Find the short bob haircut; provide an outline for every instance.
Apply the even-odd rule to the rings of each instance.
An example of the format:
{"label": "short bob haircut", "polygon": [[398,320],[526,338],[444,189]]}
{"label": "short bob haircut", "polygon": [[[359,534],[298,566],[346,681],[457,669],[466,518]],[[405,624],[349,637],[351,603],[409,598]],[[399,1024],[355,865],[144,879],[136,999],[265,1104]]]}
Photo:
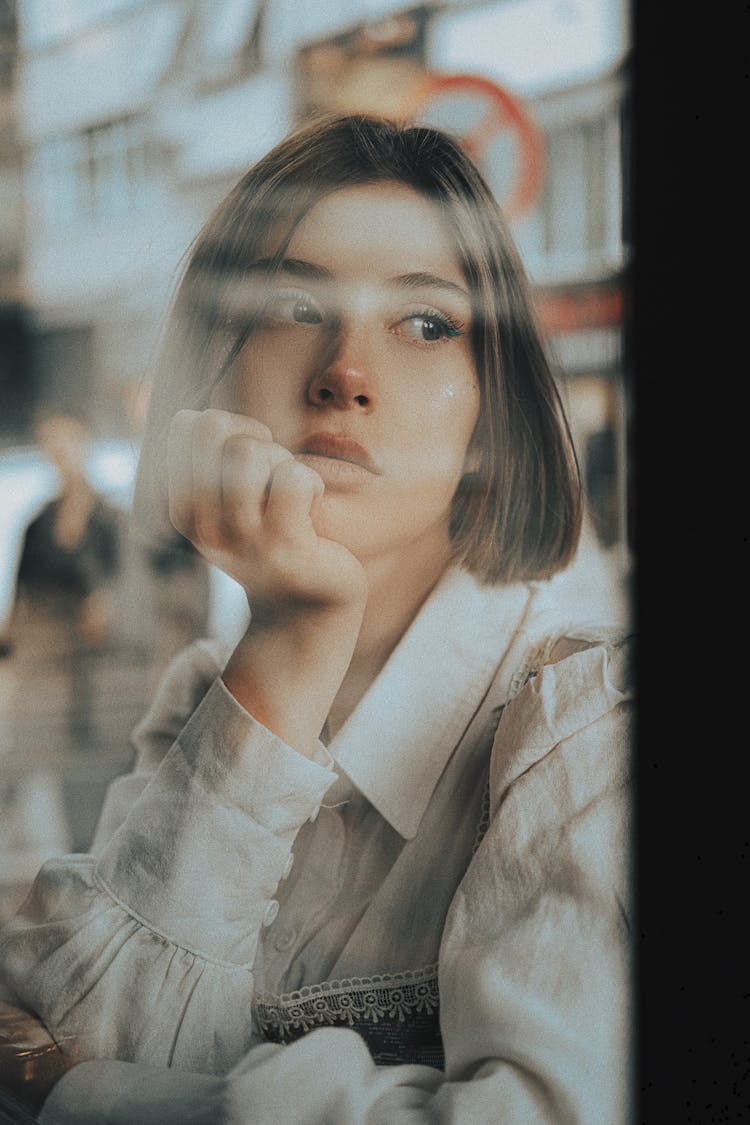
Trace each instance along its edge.
{"label": "short bob haircut", "polygon": [[138,473],[134,506],[135,524],[151,543],[172,531],[167,512],[165,460],[169,420],[179,408],[206,409],[215,384],[224,377],[253,329],[253,315],[236,316],[232,295],[250,275],[250,266],[268,254],[269,238],[276,254],[269,271],[281,260],[295,227],[320,199],[346,186],[395,182],[410,187],[437,205],[453,238],[473,304],[472,349],[481,389],[480,413],[472,442],[479,455],[480,468],[462,478],[452,502],[451,533],[456,559],[484,582],[510,582],[548,578],[573,560],[583,523],[581,481],[570,429],[534,313],[526,275],[503,215],[485,180],[457,141],[439,130],[362,115],[334,115],[302,124],[251,167],[215,210],[189,250],[164,330]]}

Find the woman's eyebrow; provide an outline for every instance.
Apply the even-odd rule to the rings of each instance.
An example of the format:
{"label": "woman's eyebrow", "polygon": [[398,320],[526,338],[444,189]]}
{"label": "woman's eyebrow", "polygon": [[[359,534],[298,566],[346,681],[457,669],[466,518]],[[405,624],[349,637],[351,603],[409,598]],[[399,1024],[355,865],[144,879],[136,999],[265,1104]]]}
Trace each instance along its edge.
{"label": "woman's eyebrow", "polygon": [[429,288],[447,290],[458,294],[470,303],[471,299],[469,292],[463,286],[434,274],[425,272],[406,273],[393,278],[390,283],[407,288]]}
{"label": "woman's eyebrow", "polygon": [[282,273],[287,273],[302,278],[318,280],[333,280],[333,275],[323,267],[305,260],[293,258],[283,258],[279,264],[273,258],[264,258],[253,263],[250,267],[250,272],[266,272],[275,269]]}
{"label": "woman's eyebrow", "polygon": [[[335,282],[335,275],[323,266],[303,259],[293,258],[284,258],[278,264],[271,258],[263,258],[250,265],[250,272],[260,272],[269,271],[275,267],[279,273],[288,274],[302,279]],[[411,289],[427,288],[444,290],[456,294],[471,304],[471,297],[467,289],[456,283],[433,273],[419,271],[397,275],[389,279],[387,283],[390,286]]]}

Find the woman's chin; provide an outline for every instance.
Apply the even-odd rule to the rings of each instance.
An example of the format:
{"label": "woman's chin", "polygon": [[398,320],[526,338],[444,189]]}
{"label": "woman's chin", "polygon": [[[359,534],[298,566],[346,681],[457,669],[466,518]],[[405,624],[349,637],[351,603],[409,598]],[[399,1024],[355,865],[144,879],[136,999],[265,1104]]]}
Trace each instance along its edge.
{"label": "woman's chin", "polygon": [[447,519],[427,523],[417,511],[406,512],[405,508],[396,513],[384,511],[370,504],[364,511],[335,494],[326,493],[315,502],[312,511],[312,523],[319,537],[342,544],[363,566],[370,569],[380,561],[388,565],[387,559],[408,571],[411,566],[421,569],[425,564],[430,568],[446,564],[453,555]]}

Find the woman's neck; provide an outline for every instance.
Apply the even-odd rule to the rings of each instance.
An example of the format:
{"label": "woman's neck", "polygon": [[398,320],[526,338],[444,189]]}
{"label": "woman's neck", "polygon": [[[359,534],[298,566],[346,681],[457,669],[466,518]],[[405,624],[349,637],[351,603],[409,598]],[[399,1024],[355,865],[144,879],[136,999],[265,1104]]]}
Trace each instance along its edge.
{"label": "woman's neck", "polygon": [[355,650],[348,670],[329,713],[326,730],[329,739],[337,732],[357,705],[413,621],[424,602],[451,562],[449,543],[444,551],[428,552],[411,551],[408,560],[403,557],[380,559],[366,565],[370,589],[366,609]]}

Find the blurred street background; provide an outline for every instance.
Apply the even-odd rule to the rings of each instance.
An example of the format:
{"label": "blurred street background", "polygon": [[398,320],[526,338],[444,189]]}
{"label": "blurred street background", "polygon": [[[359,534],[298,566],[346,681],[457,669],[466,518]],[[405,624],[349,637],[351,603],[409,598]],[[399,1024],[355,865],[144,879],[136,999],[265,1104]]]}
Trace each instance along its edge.
{"label": "blurred street background", "polygon": [[[632,569],[632,381],[630,367],[630,235],[631,33],[628,0],[437,0],[415,5],[388,0],[0,0],[0,922],[14,909],[47,856],[88,848],[107,784],[132,763],[131,729],[143,714],[167,660],[195,636],[239,631],[245,610],[235,586],[176,540],[173,550],[149,556],[128,541],[127,517],[149,389],[149,368],[182,256],[209,212],[249,165],[298,122],[320,110],[370,110],[445,126],[460,135],[504,204],[527,267],[574,427],[586,485],[588,509],[584,546],[563,583],[594,614],[603,603],[619,618],[628,615]],[[60,566],[42,574],[39,564],[52,524],[82,544],[84,583]]]}

